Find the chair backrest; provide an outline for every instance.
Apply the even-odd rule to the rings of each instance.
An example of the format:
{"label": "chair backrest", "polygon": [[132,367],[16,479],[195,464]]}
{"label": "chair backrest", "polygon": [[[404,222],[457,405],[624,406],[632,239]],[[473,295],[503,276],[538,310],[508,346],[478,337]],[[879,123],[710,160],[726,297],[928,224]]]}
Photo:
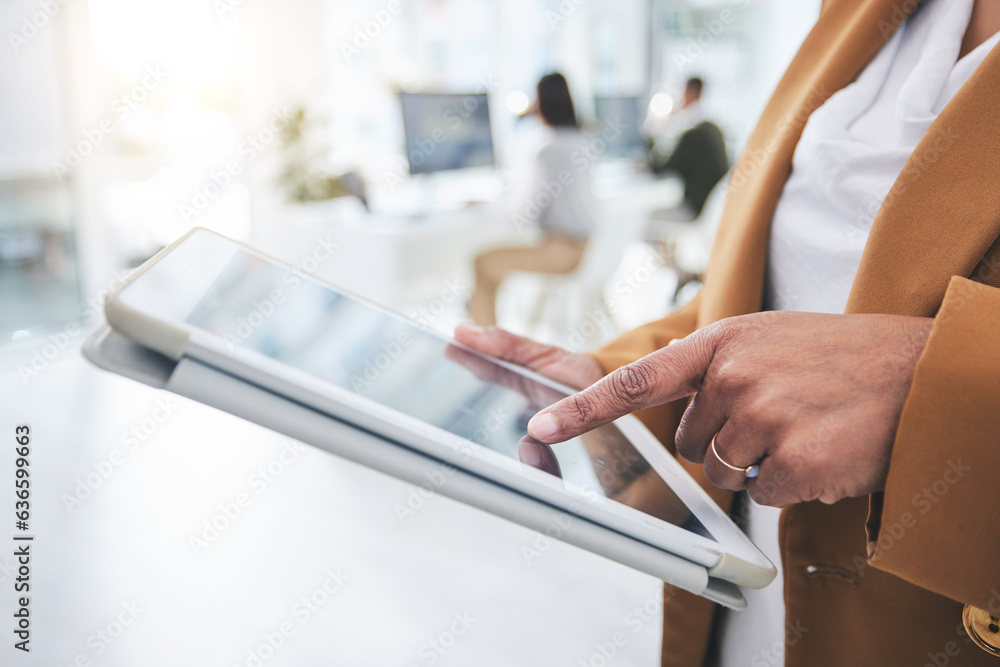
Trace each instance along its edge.
{"label": "chair backrest", "polygon": [[728,190],[730,172],[727,172],[713,188],[709,194],[703,207],[695,222],[699,229],[710,238],[714,238],[720,224]]}
{"label": "chair backrest", "polygon": [[582,287],[602,288],[618,268],[629,245],[641,241],[648,218],[648,212],[625,205],[615,205],[610,202],[600,202],[598,215],[594,230],[591,234],[579,266],[571,273],[571,280]]}
{"label": "chair backrest", "polygon": [[728,189],[729,174],[727,173],[712,189],[701,212],[691,224],[690,233],[680,235],[677,239],[674,260],[679,267],[691,273],[702,274],[706,271],[717,231],[720,224]]}

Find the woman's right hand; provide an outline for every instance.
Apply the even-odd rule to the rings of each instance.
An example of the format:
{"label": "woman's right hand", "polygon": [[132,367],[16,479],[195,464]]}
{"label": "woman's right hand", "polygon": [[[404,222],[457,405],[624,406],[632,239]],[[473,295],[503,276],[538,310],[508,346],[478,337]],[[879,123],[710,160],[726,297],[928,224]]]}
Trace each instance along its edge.
{"label": "woman's right hand", "polygon": [[587,355],[570,352],[561,348],[542,344],[495,327],[483,328],[474,325],[460,324],[455,331],[456,341],[485,354],[522,366],[577,389],[584,389],[602,378],[606,374],[594,358]]}

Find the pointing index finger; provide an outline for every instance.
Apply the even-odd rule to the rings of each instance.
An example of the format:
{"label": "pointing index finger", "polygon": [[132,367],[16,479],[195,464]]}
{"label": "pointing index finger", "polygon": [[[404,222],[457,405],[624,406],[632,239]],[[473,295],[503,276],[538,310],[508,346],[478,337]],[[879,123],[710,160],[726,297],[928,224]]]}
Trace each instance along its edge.
{"label": "pointing index finger", "polygon": [[566,440],[638,410],[670,402],[696,393],[715,352],[715,340],[709,331],[703,330],[677,341],[631,364],[622,367],[577,394],[572,395],[537,413],[528,423],[528,433],[537,440],[550,444]]}

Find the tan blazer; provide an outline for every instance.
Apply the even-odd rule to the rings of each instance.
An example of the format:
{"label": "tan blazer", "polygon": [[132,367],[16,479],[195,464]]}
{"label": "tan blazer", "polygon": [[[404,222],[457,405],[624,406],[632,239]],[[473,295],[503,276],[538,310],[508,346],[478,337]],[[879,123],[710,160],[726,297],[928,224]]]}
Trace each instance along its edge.
{"label": "tan blazer", "polygon": [[[781,514],[780,535],[787,615],[786,664],[793,667],[837,667],[871,665],[1000,665],[1000,660],[972,642],[963,628],[963,606],[1000,613],[1000,48],[995,48],[926,133],[877,214],[847,306],[850,313],[892,313],[936,318],[897,429],[885,493],[826,505],[814,502],[787,507]],[[774,93],[733,172],[726,207],[703,291],[692,305],[625,335],[594,354],[606,371],[635,360],[711,322],[761,310],[770,221],[790,170],[793,152],[807,118],[832,94],[855,78],[917,4],[916,0],[825,0],[819,18]],[[683,592],[668,590],[664,607],[663,665],[690,667],[704,663],[715,610],[712,604]],[[639,414],[669,448],[684,404],[673,404]],[[699,465],[683,463],[724,508],[731,505],[731,493],[710,487]],[[823,446],[837,447],[836,424],[816,433]]]}

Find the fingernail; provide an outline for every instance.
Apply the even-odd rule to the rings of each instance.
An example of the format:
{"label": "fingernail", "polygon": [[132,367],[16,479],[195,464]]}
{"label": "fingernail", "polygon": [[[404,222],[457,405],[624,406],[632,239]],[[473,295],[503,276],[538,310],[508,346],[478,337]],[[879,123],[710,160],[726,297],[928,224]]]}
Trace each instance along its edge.
{"label": "fingernail", "polygon": [[462,329],[465,334],[474,337],[480,337],[485,333],[485,329],[477,325],[471,324],[462,323],[458,325],[458,328]]}
{"label": "fingernail", "polygon": [[539,445],[530,444],[519,448],[518,453],[520,460],[525,464],[537,468],[541,466],[543,462],[542,454],[539,448]]}
{"label": "fingernail", "polygon": [[528,432],[535,438],[543,441],[549,439],[558,433],[559,427],[556,421],[550,412],[541,412],[532,417],[528,424]]}

